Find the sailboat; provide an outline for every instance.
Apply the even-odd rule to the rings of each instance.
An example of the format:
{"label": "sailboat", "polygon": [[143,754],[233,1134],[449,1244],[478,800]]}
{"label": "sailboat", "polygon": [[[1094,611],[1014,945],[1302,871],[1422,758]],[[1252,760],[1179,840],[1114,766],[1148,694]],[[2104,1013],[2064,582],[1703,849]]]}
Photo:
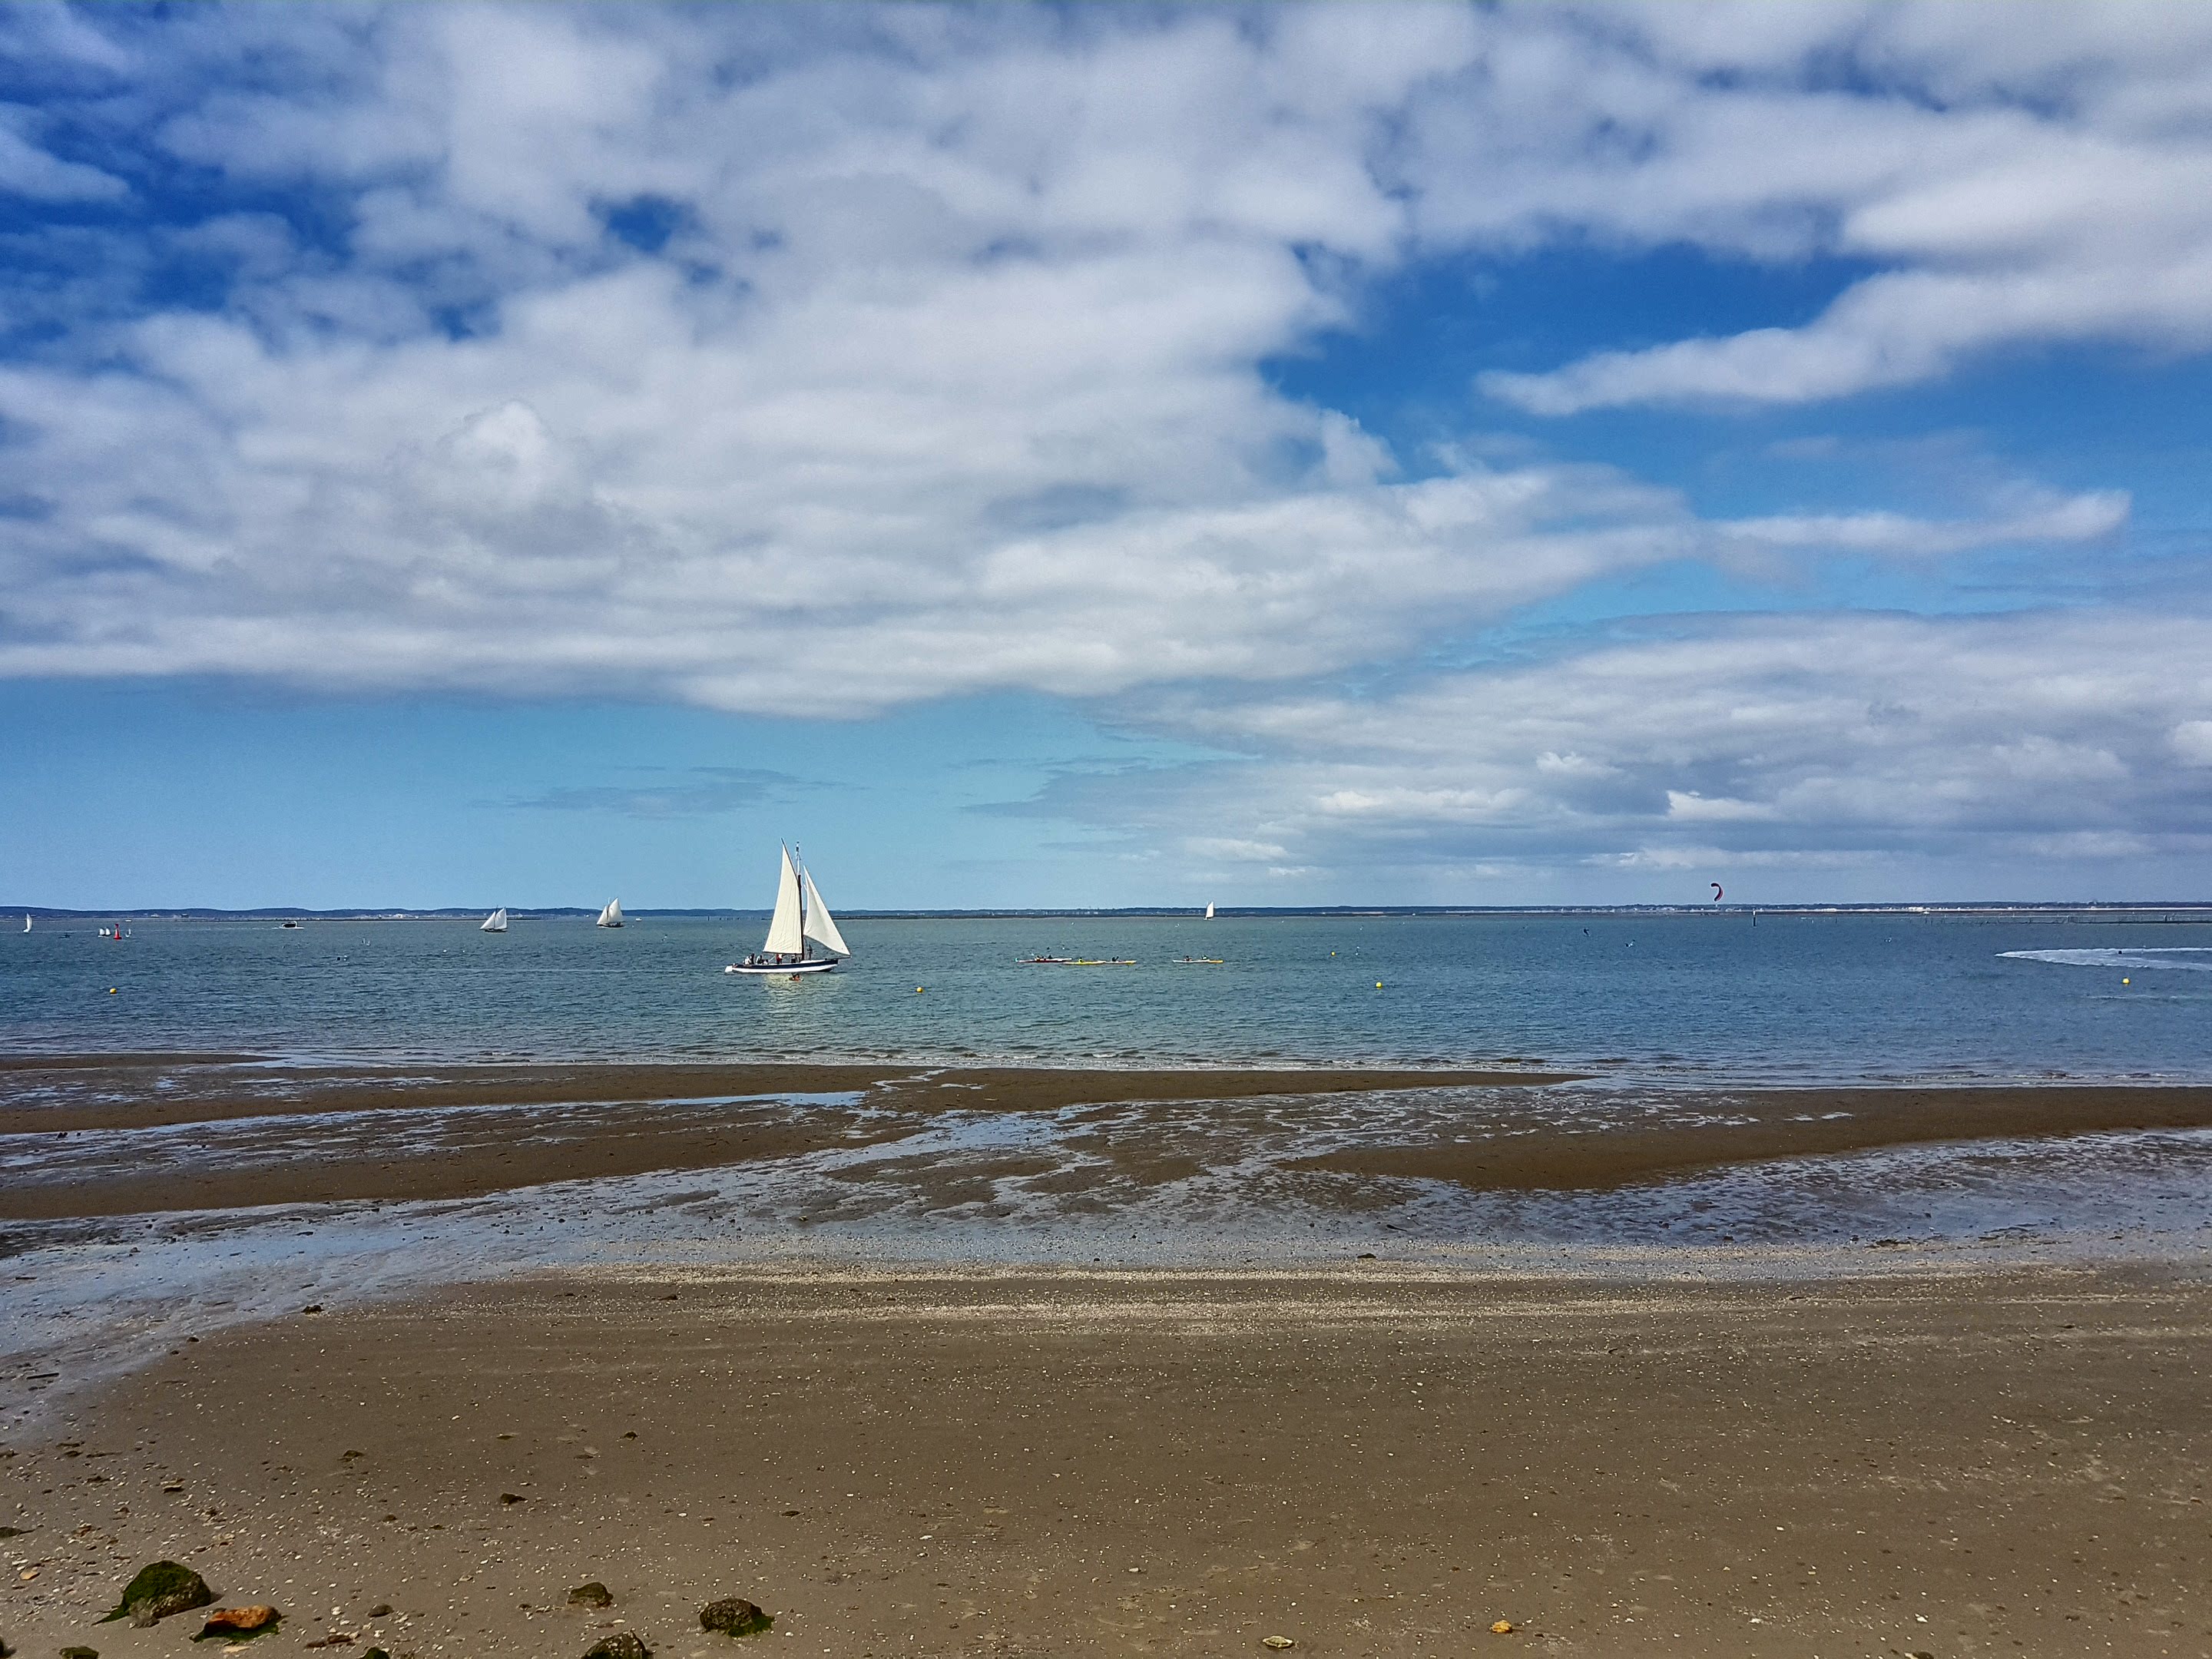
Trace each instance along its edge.
{"label": "sailboat", "polygon": [[596,925],[603,928],[619,928],[624,926],[624,921],[618,899],[610,900],[599,915]]}
{"label": "sailboat", "polygon": [[488,933],[503,933],[508,930],[508,912],[504,907],[496,908],[481,925],[480,930]]}
{"label": "sailboat", "polygon": [[1204,914],[1205,919],[1211,920],[1215,918],[1215,903],[1210,900],[1206,905]]}
{"label": "sailboat", "polygon": [[33,920],[29,913],[25,913],[23,932],[27,934],[33,931]]}
{"label": "sailboat", "polygon": [[[763,948],[726,969],[726,973],[771,975],[827,972],[837,966],[838,959],[853,955],[803,863],[790,847],[783,847],[776,902]],[[831,955],[816,956],[813,950],[817,945]]]}

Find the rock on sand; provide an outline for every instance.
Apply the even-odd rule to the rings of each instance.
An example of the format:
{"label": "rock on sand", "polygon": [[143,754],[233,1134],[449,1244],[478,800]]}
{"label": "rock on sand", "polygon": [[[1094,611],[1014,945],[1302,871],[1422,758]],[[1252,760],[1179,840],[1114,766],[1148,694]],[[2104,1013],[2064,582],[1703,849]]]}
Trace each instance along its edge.
{"label": "rock on sand", "polygon": [[143,1567],[125,1589],[118,1604],[101,1622],[128,1617],[135,1626],[149,1627],[169,1614],[209,1605],[216,1598],[205,1582],[197,1572],[174,1561],[160,1560]]}

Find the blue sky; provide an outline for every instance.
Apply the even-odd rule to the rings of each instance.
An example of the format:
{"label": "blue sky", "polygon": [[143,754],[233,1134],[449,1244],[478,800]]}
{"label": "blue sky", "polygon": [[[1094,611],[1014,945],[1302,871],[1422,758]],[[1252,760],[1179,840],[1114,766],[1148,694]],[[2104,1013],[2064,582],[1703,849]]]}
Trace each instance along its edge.
{"label": "blue sky", "polygon": [[2212,892],[2212,575],[2202,492],[2212,427],[2212,15],[2178,6],[2010,8],[1807,4],[1207,9],[9,7],[0,32],[0,902],[70,905],[762,904],[777,838],[799,838],[844,906],[1544,902],[1815,898],[2167,898]]}

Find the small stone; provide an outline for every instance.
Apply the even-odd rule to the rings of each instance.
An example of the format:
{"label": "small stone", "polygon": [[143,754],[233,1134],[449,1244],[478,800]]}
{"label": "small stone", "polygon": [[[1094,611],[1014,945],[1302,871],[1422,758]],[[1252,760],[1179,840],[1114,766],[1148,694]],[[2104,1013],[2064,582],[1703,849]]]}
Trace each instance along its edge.
{"label": "small stone", "polygon": [[1262,1645],[1270,1649],[1279,1650],[1291,1649],[1296,1645],[1293,1638],[1279,1635],[1271,1635],[1262,1639]]}
{"label": "small stone", "polygon": [[323,1304],[313,1304],[304,1306],[301,1310],[302,1315],[319,1315],[324,1311]]}
{"label": "small stone", "polygon": [[368,1617],[374,1619],[388,1617],[395,1611],[390,1603],[381,1602],[369,1608]]}
{"label": "small stone", "polygon": [[592,1581],[572,1589],[568,1594],[568,1601],[571,1605],[603,1608],[611,1605],[615,1599],[604,1583]]}
{"label": "small stone", "polygon": [[62,1648],[59,1651],[59,1659],[99,1659],[98,1650],[90,1647],[81,1645],[71,1645]]}
{"label": "small stone", "polygon": [[124,1589],[119,1603],[101,1622],[127,1618],[137,1626],[148,1627],[169,1614],[209,1605],[215,1600],[213,1593],[198,1573],[174,1561],[161,1560],[142,1568]]}
{"label": "small stone", "polygon": [[384,1650],[380,1647],[372,1647],[365,1651],[361,1659],[390,1659],[390,1655]]}
{"label": "small stone", "polygon": [[526,1501],[523,1496],[509,1492],[500,1493],[499,1500],[501,1504],[511,1506]]}
{"label": "small stone", "polygon": [[210,1613],[196,1641],[220,1638],[230,1639],[263,1633],[276,1628],[281,1618],[277,1609],[269,1604],[251,1604],[233,1607],[217,1608]]}
{"label": "small stone", "polygon": [[632,1632],[621,1632],[604,1638],[587,1650],[582,1659],[649,1659],[650,1650],[641,1638]]}
{"label": "small stone", "polygon": [[773,1625],[774,1619],[751,1601],[739,1597],[727,1597],[710,1603],[700,1609],[699,1619],[702,1629],[719,1632],[732,1637],[744,1637],[764,1632]]}
{"label": "small stone", "polygon": [[1510,1634],[1514,1632],[1516,1627],[1511,1620],[1501,1618],[1494,1622],[1491,1627],[1492,1632],[1495,1634]]}

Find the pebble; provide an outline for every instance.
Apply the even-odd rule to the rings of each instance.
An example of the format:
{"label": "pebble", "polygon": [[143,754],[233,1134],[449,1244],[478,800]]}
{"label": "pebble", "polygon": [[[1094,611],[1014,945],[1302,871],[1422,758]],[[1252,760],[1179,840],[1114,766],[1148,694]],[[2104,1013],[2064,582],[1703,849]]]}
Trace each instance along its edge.
{"label": "pebble", "polygon": [[649,1659],[650,1651],[641,1638],[633,1632],[625,1631],[606,1637],[587,1650],[582,1659]]}
{"label": "pebble", "polygon": [[713,1601],[699,1610],[699,1621],[703,1629],[720,1632],[732,1637],[743,1637],[769,1629],[775,1620],[757,1604],[743,1597],[727,1597]]}
{"label": "pebble", "polygon": [[1490,1628],[1493,1634],[1510,1634],[1514,1632],[1516,1627],[1510,1620],[1501,1618],[1494,1622]]}
{"label": "pebble", "polygon": [[1262,1645],[1272,1650],[1282,1650],[1291,1649],[1296,1645],[1294,1638],[1279,1635],[1272,1635],[1262,1638]]}
{"label": "pebble", "polygon": [[572,1605],[603,1608],[611,1605],[615,1599],[607,1587],[599,1581],[592,1581],[574,1588],[568,1594],[568,1601]]}
{"label": "pebble", "polygon": [[228,1633],[248,1633],[260,1631],[275,1625],[281,1616],[274,1607],[267,1604],[252,1604],[244,1606],[216,1609],[209,1614],[200,1635],[202,1638]]}

